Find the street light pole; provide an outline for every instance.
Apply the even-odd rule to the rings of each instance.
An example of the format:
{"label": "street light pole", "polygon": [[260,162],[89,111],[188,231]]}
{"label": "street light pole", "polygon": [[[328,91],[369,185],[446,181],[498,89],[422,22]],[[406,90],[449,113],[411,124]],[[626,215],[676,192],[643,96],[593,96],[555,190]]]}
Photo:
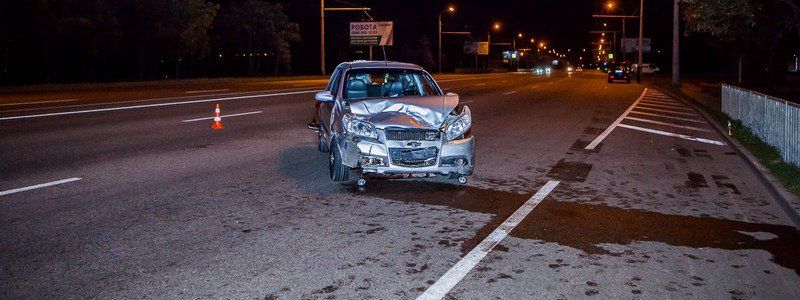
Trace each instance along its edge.
{"label": "street light pole", "polygon": [[438,16],[438,73],[442,73],[442,16],[443,12],[440,12]]}
{"label": "street light pole", "polygon": [[321,0],[320,11],[321,20],[320,22],[321,26],[320,41],[320,62],[321,74],[324,75],[326,74],[325,59],[325,0]]}
{"label": "street light pole", "polygon": [[673,7],[673,36],[672,71],[672,84],[676,86],[680,85],[680,59],[679,36],[679,28],[680,16],[679,5],[678,0],[674,0]]}
{"label": "street light pole", "polygon": [[637,66],[638,72],[641,72],[641,68],[643,61],[643,1],[645,0],[640,0],[639,19],[639,28],[638,51],[638,62]]}

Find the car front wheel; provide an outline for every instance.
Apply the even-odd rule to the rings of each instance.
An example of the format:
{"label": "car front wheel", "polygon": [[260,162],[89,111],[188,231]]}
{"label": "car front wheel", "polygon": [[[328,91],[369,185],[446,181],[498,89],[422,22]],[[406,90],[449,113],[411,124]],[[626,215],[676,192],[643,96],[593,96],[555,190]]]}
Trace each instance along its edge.
{"label": "car front wheel", "polygon": [[330,149],[329,160],[329,167],[331,179],[334,181],[346,181],[348,180],[350,168],[342,163],[341,155],[336,142],[332,140]]}

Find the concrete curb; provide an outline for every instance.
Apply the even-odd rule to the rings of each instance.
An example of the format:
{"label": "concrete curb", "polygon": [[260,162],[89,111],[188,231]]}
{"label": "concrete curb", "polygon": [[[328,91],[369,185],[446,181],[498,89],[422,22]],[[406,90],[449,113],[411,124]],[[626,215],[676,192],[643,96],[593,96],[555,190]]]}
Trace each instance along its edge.
{"label": "concrete curb", "polygon": [[735,139],[727,135],[726,130],[702,109],[696,105],[696,100],[688,96],[684,97],[673,93],[657,86],[648,84],[648,86],[679,100],[683,102],[701,114],[706,121],[713,126],[715,130],[725,141],[729,145],[736,151],[739,157],[743,159],[764,184],[767,188],[774,198],[778,199],[778,203],[797,228],[800,228],[800,213],[792,205],[792,201],[797,202],[798,199],[787,189],[783,185],[779,180],[769,173],[769,170],[761,164],[759,160]]}

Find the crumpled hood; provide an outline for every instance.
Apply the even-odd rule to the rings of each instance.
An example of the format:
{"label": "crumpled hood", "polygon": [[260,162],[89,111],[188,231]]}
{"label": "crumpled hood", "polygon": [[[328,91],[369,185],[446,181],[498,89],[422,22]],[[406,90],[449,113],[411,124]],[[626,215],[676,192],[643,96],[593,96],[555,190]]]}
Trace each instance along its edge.
{"label": "crumpled hood", "polygon": [[459,96],[456,94],[448,93],[447,95],[441,96],[402,97],[396,98],[381,98],[357,100],[349,100],[350,109],[352,113],[364,117],[371,122],[378,128],[392,127],[413,128],[436,129],[440,128],[444,122],[447,116],[456,106],[459,102]]}

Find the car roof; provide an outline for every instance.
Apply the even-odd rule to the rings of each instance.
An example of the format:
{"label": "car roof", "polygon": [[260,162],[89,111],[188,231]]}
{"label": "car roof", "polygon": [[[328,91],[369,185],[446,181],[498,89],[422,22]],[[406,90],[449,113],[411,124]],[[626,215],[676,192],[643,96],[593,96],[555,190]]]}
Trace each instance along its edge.
{"label": "car roof", "polygon": [[391,61],[376,61],[358,60],[356,61],[345,62],[341,64],[350,69],[373,68],[389,68],[402,69],[423,70],[423,68],[415,64],[399,62]]}

